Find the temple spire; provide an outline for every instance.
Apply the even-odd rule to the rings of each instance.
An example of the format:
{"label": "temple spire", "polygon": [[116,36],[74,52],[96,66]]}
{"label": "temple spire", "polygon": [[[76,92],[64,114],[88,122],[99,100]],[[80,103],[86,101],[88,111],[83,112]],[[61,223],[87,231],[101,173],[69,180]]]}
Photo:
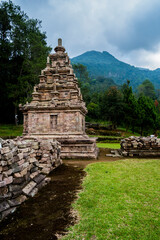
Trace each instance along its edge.
{"label": "temple spire", "polygon": [[62,46],[62,39],[60,37],[58,40],[58,46],[54,49],[56,53],[57,52],[65,52],[65,48]]}
{"label": "temple spire", "polygon": [[62,39],[60,37],[58,40],[58,46],[61,47],[62,45]]}

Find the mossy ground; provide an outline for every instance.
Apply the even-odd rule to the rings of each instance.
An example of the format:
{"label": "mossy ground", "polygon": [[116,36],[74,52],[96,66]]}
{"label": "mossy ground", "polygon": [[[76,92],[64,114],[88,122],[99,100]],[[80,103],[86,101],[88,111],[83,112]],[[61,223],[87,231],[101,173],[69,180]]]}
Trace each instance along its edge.
{"label": "mossy ground", "polygon": [[0,124],[0,137],[5,138],[3,137],[7,138],[19,136],[21,136],[23,131],[23,125],[20,125],[16,126],[12,124]]}

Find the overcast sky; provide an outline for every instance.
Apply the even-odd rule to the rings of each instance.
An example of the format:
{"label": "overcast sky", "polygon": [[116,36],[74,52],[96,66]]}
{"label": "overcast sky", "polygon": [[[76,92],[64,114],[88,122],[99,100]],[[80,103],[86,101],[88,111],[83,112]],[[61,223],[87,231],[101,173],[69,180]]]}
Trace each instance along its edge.
{"label": "overcast sky", "polygon": [[60,36],[63,41],[63,45],[66,49],[70,57],[76,56],[90,50],[107,51],[120,60],[135,66],[153,69],[160,67],[160,0],[11,0],[17,5],[21,6],[21,9],[25,11],[29,17],[36,18],[42,21],[42,30],[46,32],[48,44],[54,48],[57,44],[57,40]]}

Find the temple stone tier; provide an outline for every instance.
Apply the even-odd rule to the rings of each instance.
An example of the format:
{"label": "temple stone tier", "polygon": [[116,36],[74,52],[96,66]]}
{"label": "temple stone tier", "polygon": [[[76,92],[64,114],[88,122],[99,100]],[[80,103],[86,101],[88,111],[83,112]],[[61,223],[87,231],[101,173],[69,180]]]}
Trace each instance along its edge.
{"label": "temple stone tier", "polygon": [[32,95],[32,101],[24,105],[20,105],[20,109],[23,111],[24,119],[24,129],[23,134],[25,138],[36,138],[55,139],[61,143],[61,152],[62,158],[97,158],[98,150],[96,146],[96,139],[92,139],[87,136],[85,132],[85,117],[87,110],[79,87],[78,86],[78,81],[75,75],[69,58],[62,44],[62,40],[58,39],[58,45],[55,49],[55,53],[48,56],[47,59],[46,68],[41,71],[41,75],[39,77],[39,84],[35,86]]}

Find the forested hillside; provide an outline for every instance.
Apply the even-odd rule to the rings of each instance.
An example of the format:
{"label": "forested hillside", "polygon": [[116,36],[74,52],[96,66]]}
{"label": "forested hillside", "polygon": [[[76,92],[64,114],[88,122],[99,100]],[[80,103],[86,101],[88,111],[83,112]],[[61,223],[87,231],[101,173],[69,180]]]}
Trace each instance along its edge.
{"label": "forested hillside", "polygon": [[125,63],[118,60],[113,56],[107,52],[106,51],[102,52],[94,51],[88,51],[81,55],[76,57],[72,58],[71,62],[75,64],[79,63],[82,64],[86,66],[88,71],[91,78],[96,78],[100,76],[103,77],[112,79],[117,85],[121,85],[126,82],[127,79],[129,79],[130,83],[134,90],[135,90],[138,85],[142,83],[145,79],[149,79],[154,85],[156,89],[160,89],[160,69],[155,69],[157,70],[152,71],[148,69],[143,69],[136,67],[130,65]]}
{"label": "forested hillside", "polygon": [[158,91],[155,91],[154,85],[148,80],[143,81],[137,88],[136,94],[132,89],[130,85],[130,81],[128,79],[122,86],[116,86],[113,81],[107,78],[99,77],[94,80],[90,77],[87,71],[87,67],[81,64],[73,64],[74,71],[77,75],[83,98],[86,103],[88,111],[87,117],[87,121],[107,121],[111,128],[115,129],[119,126],[125,127],[127,131],[129,129],[134,133],[135,131],[140,133],[142,135],[146,135],[156,133],[160,128],[160,110],[159,103],[160,95]]}

